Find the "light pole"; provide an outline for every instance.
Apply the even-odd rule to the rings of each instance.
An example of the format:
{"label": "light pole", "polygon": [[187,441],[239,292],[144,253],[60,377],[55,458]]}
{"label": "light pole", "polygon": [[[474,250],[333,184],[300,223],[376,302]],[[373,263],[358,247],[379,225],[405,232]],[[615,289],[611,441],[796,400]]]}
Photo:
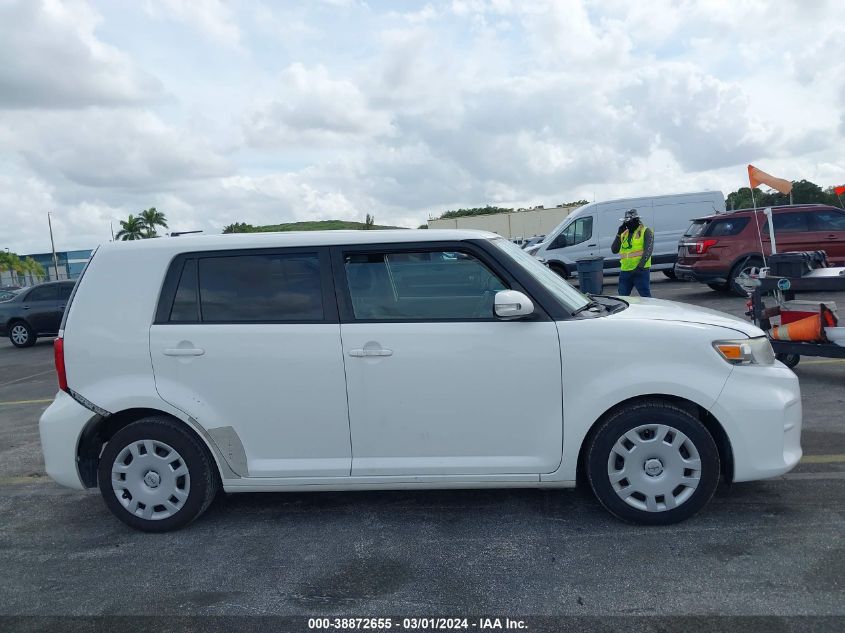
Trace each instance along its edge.
{"label": "light pole", "polygon": [[51,212],[48,211],[48,227],[49,225],[51,243],[55,274],[57,280],[59,277],[58,264],[53,235],[52,229],[51,218]]}

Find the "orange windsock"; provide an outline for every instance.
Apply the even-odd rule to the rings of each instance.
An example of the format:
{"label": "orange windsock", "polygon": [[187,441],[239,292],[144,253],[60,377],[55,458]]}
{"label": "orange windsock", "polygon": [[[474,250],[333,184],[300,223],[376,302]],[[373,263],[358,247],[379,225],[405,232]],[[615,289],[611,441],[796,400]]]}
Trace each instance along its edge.
{"label": "orange windsock", "polygon": [[749,164],[748,167],[748,175],[751,188],[757,187],[761,184],[765,184],[787,196],[792,191],[792,183],[787,180],[775,177]]}
{"label": "orange windsock", "polygon": [[788,324],[775,327],[771,330],[771,337],[776,340],[787,341],[802,341],[811,342],[824,340],[825,338],[820,315],[814,315]]}

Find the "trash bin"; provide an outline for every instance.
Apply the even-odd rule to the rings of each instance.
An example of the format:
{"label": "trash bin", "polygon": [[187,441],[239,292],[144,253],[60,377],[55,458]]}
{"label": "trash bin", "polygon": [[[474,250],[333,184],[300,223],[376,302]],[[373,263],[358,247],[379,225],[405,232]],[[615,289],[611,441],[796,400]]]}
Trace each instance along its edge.
{"label": "trash bin", "polygon": [[599,294],[603,293],[603,270],[604,258],[601,256],[592,256],[577,260],[576,263],[580,289],[582,293]]}

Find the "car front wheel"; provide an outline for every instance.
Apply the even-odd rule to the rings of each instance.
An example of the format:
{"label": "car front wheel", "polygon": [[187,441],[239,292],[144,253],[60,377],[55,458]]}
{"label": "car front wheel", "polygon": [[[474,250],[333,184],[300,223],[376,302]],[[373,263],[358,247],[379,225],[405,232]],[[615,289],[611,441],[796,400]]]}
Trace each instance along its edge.
{"label": "car front wheel", "polygon": [[219,477],[212,457],[193,433],[178,422],[165,416],[153,416],[134,422],[121,429],[109,440],[101,457],[98,472],[99,488],[107,506],[116,517],[133,528],[145,531],[160,532],[181,528],[200,516],[215,498],[219,485]]}
{"label": "car front wheel", "polygon": [[711,498],[719,482],[720,464],[718,450],[711,435],[698,419],[682,409],[664,401],[645,401],[619,410],[605,421],[592,438],[587,455],[587,473],[593,491],[603,506],[618,518],[635,523],[657,525],[672,524],[688,518],[700,510]]}
{"label": "car front wheel", "polygon": [[20,348],[30,347],[34,345],[37,339],[35,332],[28,324],[22,321],[17,321],[10,326],[9,331],[9,337],[12,344],[17,347]]}

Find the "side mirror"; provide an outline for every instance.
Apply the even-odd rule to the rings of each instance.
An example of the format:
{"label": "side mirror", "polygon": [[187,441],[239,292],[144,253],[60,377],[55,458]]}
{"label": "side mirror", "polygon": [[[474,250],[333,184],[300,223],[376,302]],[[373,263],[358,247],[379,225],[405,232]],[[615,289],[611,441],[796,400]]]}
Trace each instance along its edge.
{"label": "side mirror", "polygon": [[534,313],[534,306],[532,301],[522,292],[511,290],[504,290],[496,293],[494,299],[494,312],[497,317],[504,319],[513,319],[528,316]]}

